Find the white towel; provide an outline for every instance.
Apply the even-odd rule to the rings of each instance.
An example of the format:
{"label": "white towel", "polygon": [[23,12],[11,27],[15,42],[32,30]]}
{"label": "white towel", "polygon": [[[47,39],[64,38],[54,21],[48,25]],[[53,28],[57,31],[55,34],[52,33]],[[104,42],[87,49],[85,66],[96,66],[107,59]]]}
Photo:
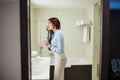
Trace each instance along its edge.
{"label": "white towel", "polygon": [[89,35],[90,31],[90,27],[84,27],[83,33],[83,37],[82,41],[85,43],[89,42],[90,38],[90,33]]}

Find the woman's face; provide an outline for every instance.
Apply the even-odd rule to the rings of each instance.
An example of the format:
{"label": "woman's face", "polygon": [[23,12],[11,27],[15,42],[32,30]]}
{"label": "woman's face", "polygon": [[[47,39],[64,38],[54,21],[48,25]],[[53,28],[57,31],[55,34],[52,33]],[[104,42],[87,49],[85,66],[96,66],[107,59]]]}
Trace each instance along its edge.
{"label": "woman's face", "polygon": [[53,24],[49,21],[48,22],[48,30],[53,30],[54,28]]}

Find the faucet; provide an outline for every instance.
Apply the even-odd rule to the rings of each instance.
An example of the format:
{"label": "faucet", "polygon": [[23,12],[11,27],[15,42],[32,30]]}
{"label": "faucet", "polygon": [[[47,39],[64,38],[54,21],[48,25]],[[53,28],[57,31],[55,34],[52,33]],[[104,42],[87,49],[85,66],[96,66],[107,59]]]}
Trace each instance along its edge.
{"label": "faucet", "polygon": [[49,56],[53,56],[54,54],[51,50],[49,53]]}
{"label": "faucet", "polygon": [[42,52],[43,46],[40,46],[40,55]]}

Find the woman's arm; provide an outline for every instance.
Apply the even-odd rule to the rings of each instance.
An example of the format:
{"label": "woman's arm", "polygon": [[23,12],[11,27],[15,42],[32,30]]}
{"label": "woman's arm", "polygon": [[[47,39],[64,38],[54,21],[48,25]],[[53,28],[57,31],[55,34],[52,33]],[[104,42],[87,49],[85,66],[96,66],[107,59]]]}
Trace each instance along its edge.
{"label": "woman's arm", "polygon": [[51,50],[54,52],[59,53],[63,53],[64,49],[64,38],[62,34],[57,34],[56,37],[56,41],[57,39],[56,43],[57,41],[56,46],[51,46]]}

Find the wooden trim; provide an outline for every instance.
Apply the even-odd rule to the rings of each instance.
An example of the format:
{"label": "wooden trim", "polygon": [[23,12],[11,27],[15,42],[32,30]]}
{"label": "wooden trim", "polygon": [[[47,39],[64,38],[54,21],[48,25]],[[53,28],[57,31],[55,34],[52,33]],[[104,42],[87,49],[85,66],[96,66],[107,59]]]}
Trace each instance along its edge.
{"label": "wooden trim", "polygon": [[102,24],[102,33],[101,40],[102,38],[101,42],[102,40],[101,44],[101,48],[100,63],[100,80],[108,80],[108,75],[109,61],[109,29],[110,31],[109,26],[110,28],[109,23],[109,16],[110,18],[109,14],[110,10],[109,5],[110,1],[108,0],[102,0],[102,9],[101,7],[102,11],[102,20],[101,18],[102,22],[101,20]]}
{"label": "wooden trim", "polygon": [[30,25],[27,24],[29,24],[28,21],[29,23],[28,16],[28,11],[31,11],[29,10],[28,9],[28,4],[29,0],[20,0],[20,32],[21,46],[21,79],[24,80],[30,80],[31,76],[30,77],[31,73],[30,68],[31,68],[30,63],[31,59],[30,61],[30,49],[31,51],[30,46],[30,33],[27,33],[30,31],[30,27],[29,29]]}

